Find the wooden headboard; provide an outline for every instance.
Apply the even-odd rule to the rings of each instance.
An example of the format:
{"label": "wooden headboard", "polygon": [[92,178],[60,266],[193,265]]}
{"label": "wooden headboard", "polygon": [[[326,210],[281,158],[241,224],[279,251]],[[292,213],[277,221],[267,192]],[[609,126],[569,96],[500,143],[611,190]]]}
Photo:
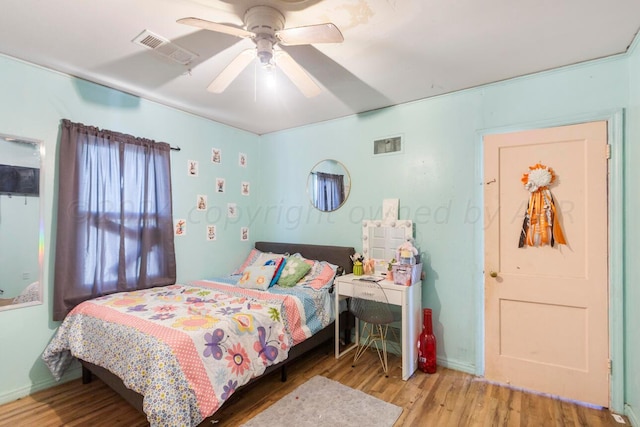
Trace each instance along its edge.
{"label": "wooden headboard", "polygon": [[325,261],[343,268],[345,274],[352,273],[352,259],[349,257],[355,253],[354,247],[332,246],[290,243],[269,242],[255,242],[255,248],[263,252],[284,253],[300,253],[304,258]]}

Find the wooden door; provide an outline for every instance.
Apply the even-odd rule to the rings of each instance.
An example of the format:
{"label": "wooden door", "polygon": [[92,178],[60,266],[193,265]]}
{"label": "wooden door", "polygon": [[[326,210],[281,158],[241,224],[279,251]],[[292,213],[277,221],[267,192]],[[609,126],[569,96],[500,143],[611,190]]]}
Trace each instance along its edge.
{"label": "wooden door", "polygon": [[[609,400],[608,277],[607,166],[607,122],[594,122],[583,124],[505,134],[488,135],[484,139],[485,256],[485,375],[487,379],[527,389],[607,407]],[[549,187],[567,245],[519,246],[519,240],[530,194],[520,179],[538,162],[553,169],[556,178]]]}

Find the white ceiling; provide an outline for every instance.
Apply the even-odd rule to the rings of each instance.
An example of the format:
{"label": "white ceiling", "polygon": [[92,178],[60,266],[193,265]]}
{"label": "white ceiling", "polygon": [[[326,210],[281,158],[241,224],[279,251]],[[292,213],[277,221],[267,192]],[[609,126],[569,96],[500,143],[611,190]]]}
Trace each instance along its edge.
{"label": "white ceiling", "polygon": [[[463,89],[531,73],[625,52],[640,27],[640,0],[227,0],[2,0],[0,19],[0,52],[30,62],[127,92],[258,134],[309,124]],[[280,73],[275,90],[260,83],[265,70],[251,65],[220,95],[205,90],[215,76],[241,51],[254,45],[251,41],[175,23],[177,19],[191,16],[242,27],[245,10],[254,5],[270,5],[280,10],[286,18],[286,28],[333,21],[340,28],[345,40],[342,44],[293,46],[285,48],[323,89],[321,95],[307,99]],[[199,55],[188,67],[174,63],[132,42],[145,28]]]}

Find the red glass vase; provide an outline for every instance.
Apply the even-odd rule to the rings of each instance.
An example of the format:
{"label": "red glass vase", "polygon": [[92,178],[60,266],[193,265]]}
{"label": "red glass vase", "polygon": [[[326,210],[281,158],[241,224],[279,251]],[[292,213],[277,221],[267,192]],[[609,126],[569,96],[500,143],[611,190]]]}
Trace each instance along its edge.
{"label": "red glass vase", "polygon": [[426,307],[423,311],[423,329],[420,335],[418,343],[418,368],[423,372],[431,374],[436,373],[436,338],[433,333],[432,318],[432,310]]}

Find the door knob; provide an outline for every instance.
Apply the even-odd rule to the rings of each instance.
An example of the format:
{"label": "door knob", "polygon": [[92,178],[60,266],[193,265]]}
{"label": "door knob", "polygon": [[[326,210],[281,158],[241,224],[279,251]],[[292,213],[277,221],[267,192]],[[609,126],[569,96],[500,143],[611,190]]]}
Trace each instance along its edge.
{"label": "door knob", "polygon": [[494,278],[498,277],[498,273],[495,271],[490,271],[490,274],[489,272],[490,277]]}

